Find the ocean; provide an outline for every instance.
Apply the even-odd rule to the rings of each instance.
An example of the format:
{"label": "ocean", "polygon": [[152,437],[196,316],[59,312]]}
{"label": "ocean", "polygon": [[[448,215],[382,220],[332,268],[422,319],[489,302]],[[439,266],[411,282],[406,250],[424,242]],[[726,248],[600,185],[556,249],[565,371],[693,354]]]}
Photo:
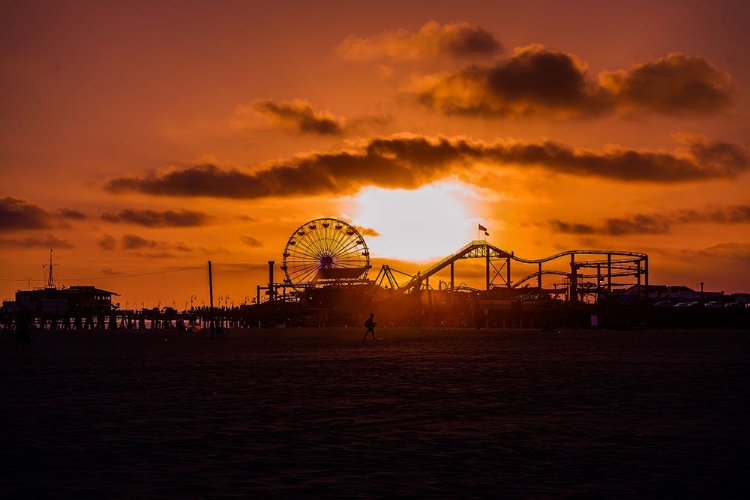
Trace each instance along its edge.
{"label": "ocean", "polygon": [[327,328],[229,330],[225,339],[212,339],[207,331],[180,337],[176,331],[36,331],[25,352],[17,355],[14,340],[3,330],[1,410],[3,469],[0,496],[6,498],[746,498],[750,492],[745,462],[750,451],[750,331],[716,330],[663,331],[434,329],[377,327],[379,341],[363,340],[364,328]]}

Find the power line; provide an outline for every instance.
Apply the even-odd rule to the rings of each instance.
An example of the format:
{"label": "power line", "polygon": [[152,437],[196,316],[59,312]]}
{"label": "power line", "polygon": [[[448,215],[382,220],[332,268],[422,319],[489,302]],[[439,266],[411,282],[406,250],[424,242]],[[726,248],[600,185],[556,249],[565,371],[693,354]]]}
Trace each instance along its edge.
{"label": "power line", "polygon": [[[175,269],[158,271],[129,274],[120,274],[103,277],[68,278],[62,278],[61,281],[80,281],[103,280],[136,277],[163,274],[186,271],[205,268],[205,266],[195,266],[193,267],[179,268]],[[0,278],[0,281],[9,281],[24,282],[29,281],[29,278],[22,279]]]}

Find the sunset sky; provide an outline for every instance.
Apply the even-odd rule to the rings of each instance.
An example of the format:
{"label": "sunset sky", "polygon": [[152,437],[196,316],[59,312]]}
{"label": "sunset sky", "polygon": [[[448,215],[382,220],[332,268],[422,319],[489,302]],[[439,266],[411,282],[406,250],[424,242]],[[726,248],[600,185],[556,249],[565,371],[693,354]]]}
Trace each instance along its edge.
{"label": "sunset sky", "polygon": [[[114,302],[153,306],[208,301],[206,262],[213,261],[215,294],[237,305],[256,295],[256,285],[267,282],[268,259],[276,261],[276,278],[289,235],[309,220],[336,217],[360,228],[371,251],[373,279],[383,263],[413,274],[477,238],[477,224],[487,226],[491,244],[531,260],[571,249],[623,250],[648,253],[651,284],[673,284],[729,293],[750,291],[750,29],[750,4],[744,1],[480,1],[276,2],[117,1],[4,2],[0,28],[0,296],[11,300],[16,290],[43,285],[51,247],[59,285],[92,285],[119,293]],[[456,281],[481,284],[480,267],[458,264]]]}

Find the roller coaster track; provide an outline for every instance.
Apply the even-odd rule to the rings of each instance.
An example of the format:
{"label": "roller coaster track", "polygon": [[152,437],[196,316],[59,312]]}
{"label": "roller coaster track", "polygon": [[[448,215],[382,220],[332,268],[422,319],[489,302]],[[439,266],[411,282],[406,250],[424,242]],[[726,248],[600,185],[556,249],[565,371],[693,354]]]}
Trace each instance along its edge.
{"label": "roller coaster track", "polygon": [[[611,289],[613,285],[611,278],[621,276],[636,277],[639,285],[641,274],[645,275],[648,287],[648,257],[645,253],[611,250],[569,250],[539,259],[527,259],[515,256],[514,252],[503,250],[483,240],[473,240],[456,252],[444,258],[416,275],[410,275],[384,266],[375,282],[382,286],[383,281],[387,281],[391,288],[405,292],[420,289],[429,278],[447,267],[451,266],[451,276],[453,276],[453,264],[459,260],[473,258],[484,258],[487,263],[487,289],[491,287],[492,281],[500,275],[500,271],[492,263],[492,259],[505,261],[500,269],[506,267],[505,287],[516,288],[536,278],[541,290],[541,275],[558,275],[566,277],[574,294],[579,279],[596,277],[599,283],[606,277],[606,286]],[[538,270],[522,278],[511,284],[510,275],[510,261],[538,266]],[[555,270],[543,270],[541,265],[570,256],[570,272]],[[410,278],[405,284],[399,285],[393,273],[395,271]],[[607,256],[603,259],[576,261],[576,256],[599,256]],[[491,279],[490,268],[495,268],[495,274]],[[585,272],[584,269],[596,269],[596,272]],[[602,267],[606,273],[602,275]]]}

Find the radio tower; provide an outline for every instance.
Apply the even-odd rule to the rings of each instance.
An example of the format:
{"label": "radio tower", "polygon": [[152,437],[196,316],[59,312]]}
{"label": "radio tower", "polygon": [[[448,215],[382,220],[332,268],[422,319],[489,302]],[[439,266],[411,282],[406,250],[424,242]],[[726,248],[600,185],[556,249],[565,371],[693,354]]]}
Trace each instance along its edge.
{"label": "radio tower", "polygon": [[53,266],[52,253],[53,251],[50,247],[50,251],[49,264],[47,265],[43,265],[43,267],[48,267],[48,276],[47,281],[46,288],[55,288],[55,285],[53,275]]}

